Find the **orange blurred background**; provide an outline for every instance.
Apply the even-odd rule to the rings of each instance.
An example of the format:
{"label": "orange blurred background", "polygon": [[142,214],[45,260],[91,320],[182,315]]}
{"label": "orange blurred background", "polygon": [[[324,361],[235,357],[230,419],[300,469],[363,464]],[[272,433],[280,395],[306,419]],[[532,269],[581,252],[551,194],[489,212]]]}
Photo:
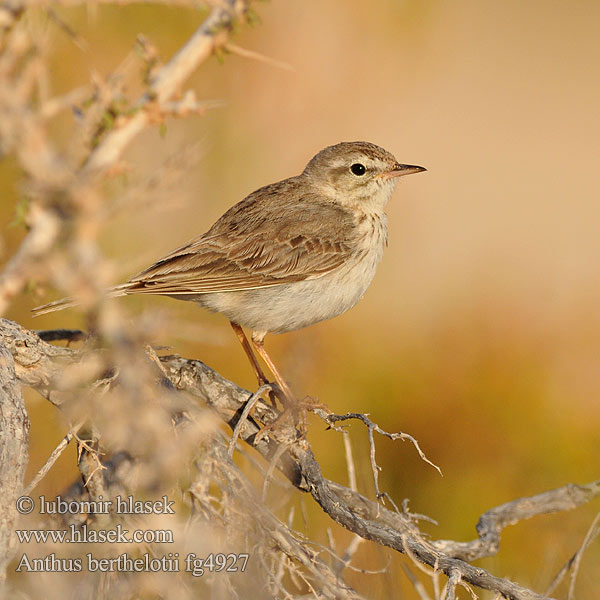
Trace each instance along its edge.
{"label": "orange blurred background", "polygon": [[[180,181],[150,193],[147,206],[119,212],[102,234],[105,253],[115,259],[115,284],[209,227],[224,210],[257,187],[297,173],[320,148],[340,141],[369,140],[391,151],[400,162],[423,165],[429,172],[401,180],[388,207],[390,243],[371,288],[356,308],[341,317],[295,333],[267,338],[267,345],[298,394],[315,396],[336,412],[367,412],[387,431],[406,431],[417,438],[428,457],[442,468],[444,478],[419,459],[411,445],[377,439],[377,460],[383,469],[379,484],[398,504],[407,497],[412,510],[432,516],[439,525],[422,524],[432,538],[473,539],[478,515],[495,505],[569,483],[585,483],[598,478],[600,394],[600,84],[599,3],[595,0],[569,2],[464,0],[452,2],[405,0],[255,3],[261,23],[239,27],[234,43],[291,65],[291,71],[231,54],[204,64],[188,85],[202,98],[223,100],[226,105],[202,117],[168,121],[165,136],[155,127],[138,138],[124,157],[132,170],[118,191],[147,178],[181,149],[191,163]],[[54,94],[88,82],[91,70],[108,76],[132,48],[138,32],[148,37],[166,61],[197,27],[205,13],[178,7],[99,5],[93,14],[80,7],[56,9],[89,45],[82,51],[50,21],[44,26],[53,67],[50,84]],[[477,563],[499,576],[508,577],[541,592],[581,543],[598,508],[598,502],[571,513],[537,518],[505,530],[499,556]],[[157,298],[127,298],[119,301],[130,312],[160,310],[167,325],[159,342],[186,356],[198,357],[241,385],[253,387],[253,375],[226,321],[186,303]],[[405,559],[365,541],[353,562],[361,569],[387,569],[386,574],[347,573],[348,582],[369,598],[418,597],[399,566]],[[29,393],[32,422],[31,474],[39,468],[66,430],[58,413]],[[347,483],[342,438],[315,420],[308,435],[326,476]],[[15,164],[0,164],[1,213],[5,260],[25,233],[9,227],[20,185]],[[32,320],[28,311],[42,300],[29,294],[17,301],[8,317],[35,329],[84,326],[80,313],[71,310]],[[598,540],[585,553],[576,589],[578,599],[596,598],[600,580]],[[311,521],[295,525],[324,545],[331,526],[341,553],[351,538],[304,499]],[[351,430],[361,492],[373,498],[366,431],[354,423]],[[66,454],[43,483],[39,493],[59,493],[74,474],[74,456]],[[66,147],[73,124],[68,114],[57,120],[55,135]]]}

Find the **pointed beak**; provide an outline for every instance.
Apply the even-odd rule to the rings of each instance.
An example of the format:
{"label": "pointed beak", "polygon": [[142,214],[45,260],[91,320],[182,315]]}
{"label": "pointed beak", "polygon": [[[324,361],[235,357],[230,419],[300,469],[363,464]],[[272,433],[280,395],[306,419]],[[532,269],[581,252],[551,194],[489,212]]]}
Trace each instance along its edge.
{"label": "pointed beak", "polygon": [[396,164],[393,169],[381,175],[386,179],[398,177],[415,173],[422,172],[428,170],[425,168],[420,166],[401,164]]}

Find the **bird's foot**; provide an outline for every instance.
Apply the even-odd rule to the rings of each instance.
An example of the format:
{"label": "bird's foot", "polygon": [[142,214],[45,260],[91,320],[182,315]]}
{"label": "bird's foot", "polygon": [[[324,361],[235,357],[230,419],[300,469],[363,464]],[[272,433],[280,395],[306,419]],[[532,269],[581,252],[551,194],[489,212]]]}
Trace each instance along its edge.
{"label": "bird's foot", "polygon": [[258,379],[258,390],[263,389],[263,395],[266,391],[266,398],[273,409],[278,409],[277,399],[283,407],[287,406],[290,401],[281,388],[276,382],[270,382],[265,379]]}
{"label": "bird's foot", "polygon": [[298,419],[293,410],[289,407],[284,409],[274,421],[262,427],[256,434],[254,442],[255,444],[266,438],[273,437],[277,442],[284,443],[290,443],[298,439],[299,435],[304,435],[298,428]]}
{"label": "bird's foot", "polygon": [[328,415],[333,413],[329,407],[325,404],[321,402],[317,399],[310,396],[306,396],[300,403],[300,408],[305,411],[313,412],[315,414],[322,415],[323,412]]}

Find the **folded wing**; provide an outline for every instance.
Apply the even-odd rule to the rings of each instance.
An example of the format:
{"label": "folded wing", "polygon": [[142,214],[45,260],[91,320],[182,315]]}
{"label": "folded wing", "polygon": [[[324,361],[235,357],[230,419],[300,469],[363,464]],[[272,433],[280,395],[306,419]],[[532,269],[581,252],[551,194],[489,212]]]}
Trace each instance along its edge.
{"label": "folded wing", "polygon": [[340,267],[352,254],[354,229],[351,214],[337,205],[316,203],[304,197],[292,206],[281,207],[273,206],[265,207],[265,197],[253,198],[260,190],[226,212],[208,232],[168,255],[134,277],[124,287],[127,293],[142,293],[176,295],[192,295],[204,293],[237,291],[283,284],[319,277]]}

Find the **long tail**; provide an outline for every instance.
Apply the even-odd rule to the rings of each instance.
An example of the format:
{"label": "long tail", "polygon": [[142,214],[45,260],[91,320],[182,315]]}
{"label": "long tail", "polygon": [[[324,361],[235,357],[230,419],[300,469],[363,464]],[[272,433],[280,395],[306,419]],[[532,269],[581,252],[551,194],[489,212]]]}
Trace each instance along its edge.
{"label": "long tail", "polygon": [[[37,316],[77,306],[80,303],[75,299],[71,297],[67,297],[36,307],[32,311],[33,315]],[[126,295],[131,288],[135,285],[130,283],[126,283],[110,289],[106,294],[109,298],[117,297]]]}

